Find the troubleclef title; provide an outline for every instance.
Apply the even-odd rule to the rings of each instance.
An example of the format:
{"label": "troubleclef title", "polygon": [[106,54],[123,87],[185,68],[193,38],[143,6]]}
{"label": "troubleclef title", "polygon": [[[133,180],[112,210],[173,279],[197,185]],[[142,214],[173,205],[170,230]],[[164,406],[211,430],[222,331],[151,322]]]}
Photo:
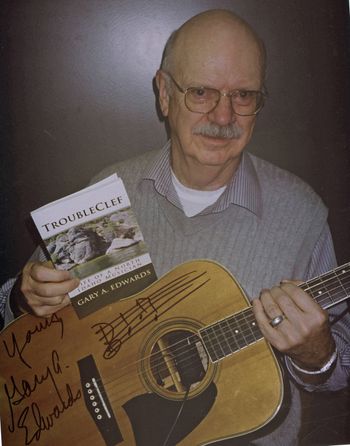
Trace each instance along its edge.
{"label": "troubleclef title", "polygon": [[58,229],[68,224],[69,223],[73,223],[77,221],[91,216],[107,210],[117,206],[119,207],[122,203],[122,196],[118,196],[110,199],[107,201],[101,201],[90,207],[86,209],[79,210],[69,215],[62,217],[58,220],[49,222],[41,225],[41,227],[46,229],[46,232],[50,232],[52,230]]}
{"label": "troubleclef title", "polygon": [[122,181],[116,174],[110,176],[75,193],[57,200],[31,212],[32,217],[39,232],[41,237],[45,240],[71,228],[71,227],[81,225],[90,221],[100,219],[105,216],[124,209],[130,208],[130,201]]}

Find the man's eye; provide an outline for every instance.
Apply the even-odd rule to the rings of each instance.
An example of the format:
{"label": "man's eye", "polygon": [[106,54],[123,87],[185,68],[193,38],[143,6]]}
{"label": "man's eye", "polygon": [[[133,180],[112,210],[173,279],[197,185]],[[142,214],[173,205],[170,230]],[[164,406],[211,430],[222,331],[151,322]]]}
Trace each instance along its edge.
{"label": "man's eye", "polygon": [[200,97],[205,97],[206,95],[206,89],[202,88],[196,88],[192,90],[193,95],[199,98]]}
{"label": "man's eye", "polygon": [[249,104],[256,98],[255,92],[254,91],[240,90],[233,96],[235,102],[240,105],[244,105]]}
{"label": "man's eye", "polygon": [[239,91],[239,95],[241,99],[242,98],[243,99],[249,97],[250,95],[251,97],[250,92],[246,91],[242,90],[244,91]]}
{"label": "man's eye", "polygon": [[217,100],[217,96],[221,94],[220,93],[213,89],[208,88],[204,87],[192,87],[190,91],[191,100],[200,102],[215,101]]}

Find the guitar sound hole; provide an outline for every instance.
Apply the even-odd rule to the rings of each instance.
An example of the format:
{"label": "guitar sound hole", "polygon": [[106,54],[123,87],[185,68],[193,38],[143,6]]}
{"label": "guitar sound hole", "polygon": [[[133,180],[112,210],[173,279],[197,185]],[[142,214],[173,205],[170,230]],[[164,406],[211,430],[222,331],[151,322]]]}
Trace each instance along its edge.
{"label": "guitar sound hole", "polygon": [[150,367],[153,379],[161,389],[174,394],[178,393],[182,394],[188,390],[194,390],[202,381],[205,376],[208,369],[208,357],[199,337],[190,331],[184,330],[175,330],[166,333],[161,336],[153,346],[150,357]]}

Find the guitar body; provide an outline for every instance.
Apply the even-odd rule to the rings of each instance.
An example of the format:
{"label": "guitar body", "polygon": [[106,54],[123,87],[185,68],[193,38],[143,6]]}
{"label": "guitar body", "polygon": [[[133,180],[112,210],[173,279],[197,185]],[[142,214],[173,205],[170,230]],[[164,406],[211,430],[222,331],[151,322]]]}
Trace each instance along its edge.
{"label": "guitar body", "polygon": [[112,304],[82,319],[78,318],[72,306],[68,306],[47,320],[28,315],[22,316],[7,327],[0,335],[0,398],[3,442],[4,446],[16,445],[61,446],[67,444],[105,446],[162,446],[183,404],[183,409],[168,443],[191,446],[206,444],[257,430],[272,419],[280,407],[283,395],[281,373],[276,360],[268,344],[263,338],[232,354],[224,350],[226,344],[219,343],[220,360],[213,361],[202,341],[202,329],[230,315],[244,311],[250,306],[240,287],[226,269],[214,262],[198,260],[180,265],[139,294]]}

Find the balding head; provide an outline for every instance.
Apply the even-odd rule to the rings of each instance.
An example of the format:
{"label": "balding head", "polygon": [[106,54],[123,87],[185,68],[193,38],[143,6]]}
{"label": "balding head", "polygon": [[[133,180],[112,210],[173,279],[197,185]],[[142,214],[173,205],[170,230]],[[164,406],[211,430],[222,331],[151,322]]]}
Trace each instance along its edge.
{"label": "balding head", "polygon": [[165,71],[175,73],[177,69],[183,70],[187,63],[195,58],[205,57],[208,58],[212,54],[220,52],[224,54],[225,46],[228,53],[232,50],[240,54],[250,52],[250,55],[255,58],[260,70],[262,83],[265,81],[266,57],[265,47],[263,42],[247,22],[232,12],[225,10],[208,10],[193,17],[186,22],[177,30],[173,32],[168,40],[164,50],[161,68]]}

